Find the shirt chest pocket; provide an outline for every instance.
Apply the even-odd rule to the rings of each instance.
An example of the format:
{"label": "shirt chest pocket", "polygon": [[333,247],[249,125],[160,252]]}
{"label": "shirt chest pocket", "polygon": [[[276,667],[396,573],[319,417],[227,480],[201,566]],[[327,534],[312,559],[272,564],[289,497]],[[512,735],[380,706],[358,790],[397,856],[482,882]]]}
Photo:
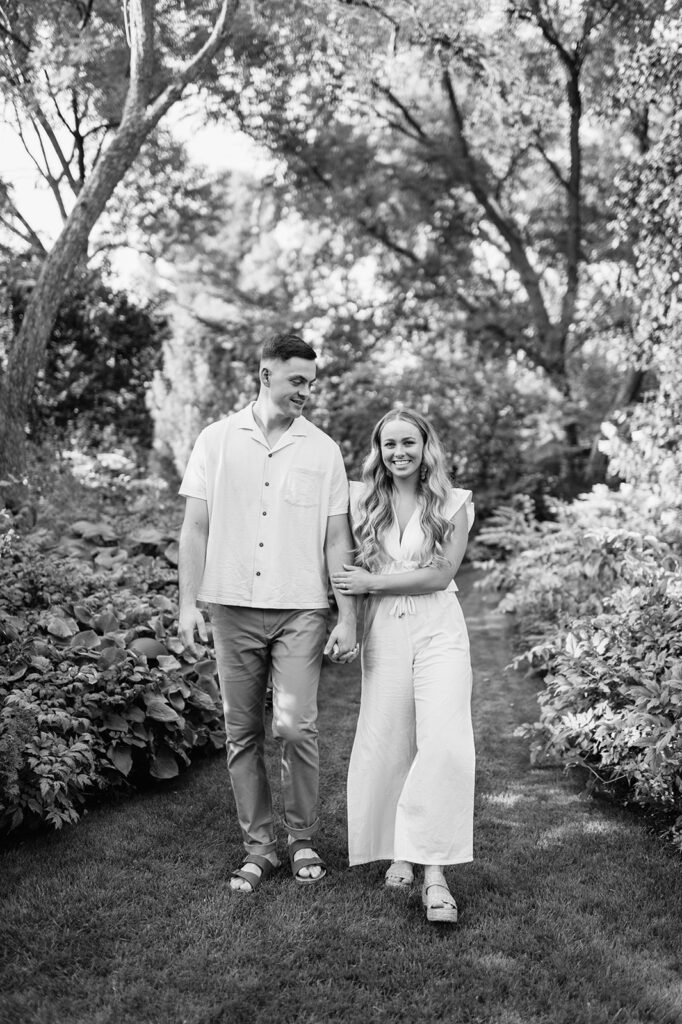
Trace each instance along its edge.
{"label": "shirt chest pocket", "polygon": [[308,507],[320,505],[322,496],[322,486],[324,474],[320,471],[298,468],[293,468],[287,475],[283,496],[286,503],[299,507]]}

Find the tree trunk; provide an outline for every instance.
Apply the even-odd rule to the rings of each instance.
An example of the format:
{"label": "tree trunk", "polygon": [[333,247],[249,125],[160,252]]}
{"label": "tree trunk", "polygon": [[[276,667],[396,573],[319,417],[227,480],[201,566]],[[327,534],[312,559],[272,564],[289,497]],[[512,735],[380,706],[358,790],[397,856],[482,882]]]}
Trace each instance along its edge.
{"label": "tree trunk", "polygon": [[120,127],[87,180],[57,241],[45,260],[37,282],[31,293],[19,331],[10,348],[6,373],[0,381],[0,494],[6,500],[11,490],[13,505],[18,501],[16,490],[21,490],[26,470],[26,425],[29,402],[61,301],[76,267],[86,256],[90,233],[118,184],[134,162],[145,140],[169,108],[180,99],[185,88],[209,60],[224,47],[239,0],[221,0],[220,10],[210,36],[195,57],[181,70],[158,98],[148,104],[149,70],[153,64],[153,35],[155,0],[129,0],[129,20],[131,32],[131,78]]}

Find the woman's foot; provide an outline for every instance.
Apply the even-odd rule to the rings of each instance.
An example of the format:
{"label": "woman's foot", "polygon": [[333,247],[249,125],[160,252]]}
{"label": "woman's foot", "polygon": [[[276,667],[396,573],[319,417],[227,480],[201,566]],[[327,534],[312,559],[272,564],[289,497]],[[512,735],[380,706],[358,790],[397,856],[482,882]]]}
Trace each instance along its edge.
{"label": "woman's foot", "polygon": [[422,891],[422,902],[426,909],[427,918],[430,922],[441,923],[456,923],[458,915],[457,905],[450,891],[440,866],[426,866]]}
{"label": "woman's foot", "polygon": [[410,888],[413,883],[414,879],[413,865],[409,862],[402,860],[398,860],[392,862],[387,871],[385,877],[385,885],[390,888],[404,890]]}
{"label": "woman's foot", "polygon": [[[239,873],[234,872],[230,880],[230,887],[232,891],[241,891],[249,894],[255,892],[263,879],[263,875],[268,876],[281,865],[274,850],[271,854],[259,855],[258,860],[263,859],[273,866],[269,870],[265,865],[261,866],[247,858],[239,869]],[[253,875],[253,879],[243,877],[246,875]]]}

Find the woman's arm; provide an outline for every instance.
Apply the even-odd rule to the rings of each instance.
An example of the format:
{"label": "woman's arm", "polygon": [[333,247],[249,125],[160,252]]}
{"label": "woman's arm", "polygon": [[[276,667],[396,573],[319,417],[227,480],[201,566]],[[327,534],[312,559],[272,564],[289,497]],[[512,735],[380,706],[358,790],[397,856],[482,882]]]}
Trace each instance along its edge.
{"label": "woman's arm", "polygon": [[345,565],[343,571],[335,573],[332,578],[333,585],[343,593],[356,595],[369,594],[378,594],[390,596],[412,595],[417,596],[445,590],[454,577],[461,564],[468,541],[468,527],[466,510],[462,506],[453,517],[454,531],[443,549],[444,562],[437,564],[393,574],[372,573],[357,567]]}

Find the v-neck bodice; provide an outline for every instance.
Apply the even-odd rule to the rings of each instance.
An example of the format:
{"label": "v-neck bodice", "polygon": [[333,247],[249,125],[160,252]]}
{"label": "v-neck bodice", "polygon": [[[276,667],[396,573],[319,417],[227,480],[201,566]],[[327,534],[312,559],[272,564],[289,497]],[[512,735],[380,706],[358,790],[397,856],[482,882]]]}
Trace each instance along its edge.
{"label": "v-neck bodice", "polygon": [[388,553],[398,560],[418,560],[421,555],[425,538],[419,522],[420,504],[418,500],[415,508],[405,524],[402,535],[395,505],[393,507],[394,518],[391,526],[384,537],[384,544]]}
{"label": "v-neck bodice", "polygon": [[[425,538],[420,523],[421,503],[418,498],[416,507],[406,524],[401,537],[399,524],[394,510],[393,522],[382,537],[383,544],[387,557],[386,563],[381,568],[381,572],[397,572],[417,567],[423,558]],[[459,488],[453,488],[444,514],[451,519],[462,506],[466,506],[468,529],[472,525],[474,517],[471,491]],[[358,481],[350,481],[350,511],[352,524],[357,525],[359,518],[359,504],[363,490],[363,484]]]}
{"label": "v-neck bodice", "polygon": [[[401,537],[400,528],[394,506],[393,523],[380,537],[385,555],[377,571],[383,575],[407,572],[418,569],[424,560],[425,537],[420,522],[421,503],[418,498],[415,509],[406,523]],[[389,595],[370,597],[370,604],[374,607],[385,602],[390,615],[402,616],[415,614],[417,604],[422,605],[444,600],[443,594],[458,591],[453,579],[445,591],[414,597],[407,595],[397,597]],[[468,530],[473,523],[474,513],[470,491],[453,487],[444,512],[450,520],[462,506],[466,507]],[[360,519],[360,502],[364,486],[360,482],[350,481],[350,512],[352,525],[356,527]]]}

